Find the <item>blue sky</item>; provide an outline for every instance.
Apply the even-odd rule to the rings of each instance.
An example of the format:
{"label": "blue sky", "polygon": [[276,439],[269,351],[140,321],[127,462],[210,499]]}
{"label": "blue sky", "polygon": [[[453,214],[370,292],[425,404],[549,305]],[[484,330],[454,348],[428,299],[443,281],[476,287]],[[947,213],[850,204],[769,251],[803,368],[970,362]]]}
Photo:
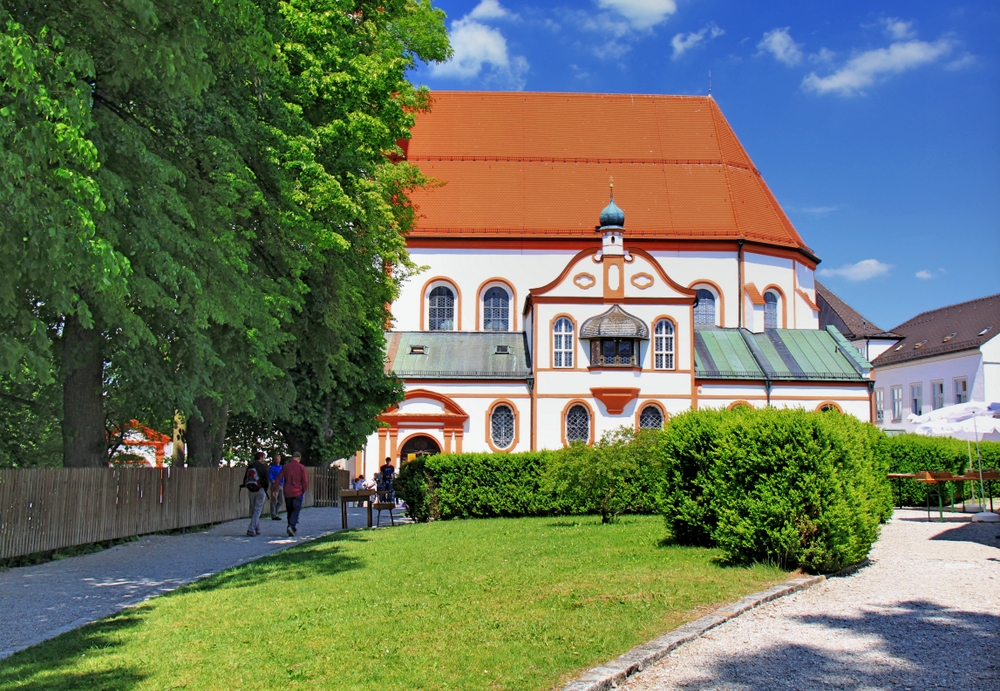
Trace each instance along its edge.
{"label": "blue sky", "polygon": [[714,0],[583,0],[578,2],[536,3],[513,0],[435,0],[446,13],[456,56],[447,64],[420,67],[411,77],[433,89],[511,90],[670,94],[706,94],[711,73],[712,93],[760,171],[805,240],[822,259],[819,278],[881,328],[890,328],[922,311],[1000,291],[1000,5],[995,0],[971,2],[745,2]]}

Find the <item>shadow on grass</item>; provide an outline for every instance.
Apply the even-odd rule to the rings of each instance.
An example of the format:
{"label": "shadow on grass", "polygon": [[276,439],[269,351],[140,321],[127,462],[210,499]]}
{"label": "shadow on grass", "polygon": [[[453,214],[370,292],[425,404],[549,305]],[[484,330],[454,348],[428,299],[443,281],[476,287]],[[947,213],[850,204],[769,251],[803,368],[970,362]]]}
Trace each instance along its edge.
{"label": "shadow on grass", "polygon": [[[839,688],[853,689],[894,688],[930,688],[939,686],[966,691],[994,691],[1000,687],[1000,666],[995,655],[1000,641],[1000,616],[951,609],[921,600],[903,603],[890,609],[869,610],[856,617],[823,615],[799,616],[796,620],[821,629],[815,640],[826,639],[832,643],[828,647],[801,642],[769,644],[761,640],[762,648],[754,651],[733,652],[719,660],[701,665],[695,678],[674,680],[686,689],[706,691],[720,689],[794,689]],[[837,632],[848,632],[864,640],[863,651],[858,650],[857,642],[841,647],[836,642]]]}
{"label": "shadow on grass", "polygon": [[232,589],[253,586],[265,579],[277,578],[284,581],[301,580],[316,576],[329,576],[364,567],[363,560],[349,553],[348,544],[368,542],[370,538],[368,532],[360,530],[344,531],[297,546],[224,571],[171,593],[176,596],[186,592],[207,592],[222,589]]}
{"label": "shadow on grass", "polygon": [[126,613],[70,631],[40,645],[26,649],[0,662],[0,689],[16,689],[20,691],[127,691],[145,679],[145,675],[136,669],[126,667],[109,670],[87,671],[74,671],[73,666],[91,650],[109,651],[120,645],[118,635],[142,623],[142,610],[131,610]]}

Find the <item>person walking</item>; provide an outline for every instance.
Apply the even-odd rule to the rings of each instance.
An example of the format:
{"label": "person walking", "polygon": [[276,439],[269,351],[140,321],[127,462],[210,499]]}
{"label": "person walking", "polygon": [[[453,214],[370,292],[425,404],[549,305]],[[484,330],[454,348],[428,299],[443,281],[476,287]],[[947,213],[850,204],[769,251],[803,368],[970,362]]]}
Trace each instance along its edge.
{"label": "person walking", "polygon": [[281,487],[275,482],[282,468],[282,457],[280,453],[275,453],[272,458],[271,463],[268,469],[268,478],[271,485],[271,489],[269,493],[270,503],[270,512],[272,520],[281,520],[279,514],[282,500],[278,497]]}
{"label": "person walking", "polygon": [[295,536],[300,512],[302,507],[304,495],[308,488],[308,477],[307,472],[301,461],[301,456],[300,452],[295,452],[289,461],[282,468],[276,479],[276,483],[282,483],[288,522],[286,532],[289,537]]}
{"label": "person walking", "polygon": [[264,452],[256,452],[252,463],[248,466],[241,486],[246,488],[249,494],[250,516],[250,523],[246,535],[252,537],[260,535],[259,522],[269,485],[268,470],[264,463],[265,456]]}

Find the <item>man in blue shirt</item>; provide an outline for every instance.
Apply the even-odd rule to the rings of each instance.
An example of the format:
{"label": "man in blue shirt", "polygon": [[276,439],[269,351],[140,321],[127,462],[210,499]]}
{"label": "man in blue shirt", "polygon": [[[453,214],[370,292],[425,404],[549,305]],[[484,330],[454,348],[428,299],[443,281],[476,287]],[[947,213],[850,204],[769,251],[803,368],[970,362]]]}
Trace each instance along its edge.
{"label": "man in blue shirt", "polygon": [[272,485],[270,493],[270,512],[272,520],[281,520],[279,513],[282,503],[280,487],[272,486],[279,474],[282,468],[282,457],[280,453],[275,453],[268,469],[269,481]]}

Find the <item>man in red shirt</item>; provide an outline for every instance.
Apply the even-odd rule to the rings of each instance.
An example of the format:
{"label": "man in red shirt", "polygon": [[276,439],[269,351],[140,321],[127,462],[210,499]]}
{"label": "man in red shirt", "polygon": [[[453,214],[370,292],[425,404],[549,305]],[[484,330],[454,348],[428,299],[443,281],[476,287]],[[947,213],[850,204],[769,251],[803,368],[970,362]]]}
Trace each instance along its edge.
{"label": "man in red shirt", "polygon": [[275,496],[283,480],[283,488],[288,524],[286,531],[288,536],[295,536],[299,515],[302,507],[304,495],[308,488],[308,477],[307,472],[301,461],[301,455],[298,451],[292,454],[291,460],[284,465],[273,484]]}

